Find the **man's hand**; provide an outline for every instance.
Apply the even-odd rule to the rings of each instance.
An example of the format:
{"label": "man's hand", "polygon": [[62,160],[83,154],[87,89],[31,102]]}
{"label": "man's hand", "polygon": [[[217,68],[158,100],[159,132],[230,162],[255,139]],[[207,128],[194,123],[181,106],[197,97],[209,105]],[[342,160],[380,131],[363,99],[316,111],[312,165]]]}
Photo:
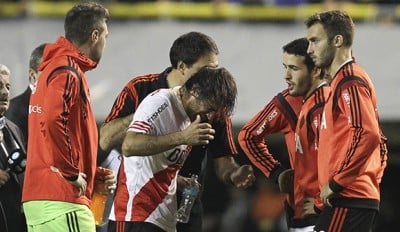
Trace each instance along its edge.
{"label": "man's hand", "polygon": [[105,176],[104,179],[105,189],[109,194],[113,194],[116,189],[116,185],[117,181],[116,176],[115,177],[114,173],[112,173],[110,174]]}
{"label": "man's hand", "polygon": [[280,174],[278,178],[278,182],[279,188],[282,193],[292,194],[294,190],[294,170],[290,169],[287,169]]}
{"label": "man's hand", "polygon": [[113,194],[116,188],[116,185],[117,181],[115,176],[113,170],[106,168],[99,166],[101,167],[97,167],[95,176],[94,185],[94,191],[97,192],[104,194]]}
{"label": "man's hand", "polygon": [[5,170],[4,170],[0,169],[0,189],[10,178],[9,172],[8,174]]}
{"label": "man's hand", "polygon": [[189,145],[205,145],[209,143],[209,141],[214,139],[215,130],[212,128],[211,124],[207,123],[201,123],[201,119],[200,115],[197,115],[195,121],[192,122],[189,127],[182,131],[182,135],[186,144]]}
{"label": "man's hand", "polygon": [[304,218],[315,215],[317,214],[314,207],[315,205],[314,201],[315,202],[314,198],[305,198],[304,200],[302,213],[302,217]]}
{"label": "man's hand", "polygon": [[184,188],[190,185],[191,180],[192,179],[188,177],[184,177],[179,175],[177,177],[177,190],[178,192],[182,192]]}
{"label": "man's hand", "polygon": [[85,178],[86,178],[86,174],[82,173],[79,173],[78,178],[74,181],[70,181],[70,183],[79,188],[79,195],[77,196],[83,196],[85,193],[87,186],[87,182]]}
{"label": "man's hand", "polygon": [[[185,187],[189,186],[191,183],[191,179],[190,177],[186,177],[178,175],[177,178],[177,190],[178,192],[182,192],[183,191]],[[201,184],[198,182],[197,183],[197,184],[200,188]]]}
{"label": "man's hand", "polygon": [[233,171],[232,172],[230,175],[230,179],[232,183],[235,187],[244,189],[252,185],[254,182],[256,178],[255,177],[253,169],[251,165],[243,165]]}
{"label": "man's hand", "polygon": [[323,187],[321,191],[320,196],[321,199],[323,204],[326,206],[332,207],[332,206],[329,200],[336,194],[330,189],[329,184],[329,183],[324,186]]}

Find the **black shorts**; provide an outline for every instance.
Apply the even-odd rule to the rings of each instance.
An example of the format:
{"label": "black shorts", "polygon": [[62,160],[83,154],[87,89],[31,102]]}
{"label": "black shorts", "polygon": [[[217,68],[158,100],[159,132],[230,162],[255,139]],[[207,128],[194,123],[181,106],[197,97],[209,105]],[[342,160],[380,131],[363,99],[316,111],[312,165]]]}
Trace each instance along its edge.
{"label": "black shorts", "polygon": [[374,209],[355,208],[335,207],[325,207],[321,214],[320,214],[315,227],[314,231],[335,232],[355,232],[353,231],[362,232],[368,232],[372,231],[374,225],[378,215],[378,211]]}

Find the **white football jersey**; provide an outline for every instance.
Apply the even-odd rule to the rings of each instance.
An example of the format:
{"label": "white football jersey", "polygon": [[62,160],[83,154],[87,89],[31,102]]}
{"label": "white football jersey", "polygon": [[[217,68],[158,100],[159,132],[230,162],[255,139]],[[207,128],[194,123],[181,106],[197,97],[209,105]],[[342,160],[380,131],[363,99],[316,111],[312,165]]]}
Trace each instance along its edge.
{"label": "white football jersey", "polygon": [[[152,223],[167,231],[176,231],[176,221],[175,216],[177,208],[176,197],[176,185],[177,175],[179,170],[183,164],[192,146],[184,145],[179,145],[174,148],[164,152],[149,156],[139,156],[123,157],[121,164],[118,182],[118,187],[109,219],[116,221],[140,221]],[[146,97],[141,103],[135,113],[128,130],[151,135],[165,135],[186,129],[190,124],[190,120],[176,94],[176,88],[172,89],[160,89],[155,91]]]}

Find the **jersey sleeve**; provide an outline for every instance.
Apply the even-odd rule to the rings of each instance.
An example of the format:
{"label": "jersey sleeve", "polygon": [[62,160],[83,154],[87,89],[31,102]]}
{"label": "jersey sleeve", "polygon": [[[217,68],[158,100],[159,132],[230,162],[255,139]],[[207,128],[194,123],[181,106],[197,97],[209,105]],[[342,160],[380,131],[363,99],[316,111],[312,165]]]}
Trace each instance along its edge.
{"label": "jersey sleeve", "polygon": [[335,182],[340,185],[333,189],[334,191],[346,186],[350,183],[365,169],[368,164],[368,160],[376,147],[379,147],[381,137],[380,137],[374,105],[371,99],[371,93],[369,88],[356,82],[352,82],[351,84],[341,87],[340,95],[337,99],[337,106],[339,111],[345,115],[348,121],[348,128],[344,128],[350,131],[346,140],[350,141],[345,149],[346,153],[340,163],[341,164],[333,177]]}
{"label": "jersey sleeve", "polygon": [[48,132],[48,136],[52,138],[56,138],[49,149],[53,150],[55,154],[62,154],[54,156],[54,163],[59,165],[61,174],[66,178],[78,176],[79,172],[78,164],[81,153],[73,143],[79,143],[79,141],[74,141],[75,136],[70,134],[69,125],[75,122],[71,115],[71,111],[77,101],[81,100],[80,89],[80,82],[78,77],[69,71],[63,71],[56,74],[49,82],[46,91],[47,91],[46,95],[51,97],[44,99],[43,109],[51,109],[46,114],[42,124]]}
{"label": "jersey sleeve", "polygon": [[265,107],[246,123],[239,133],[238,138],[239,143],[242,149],[252,163],[268,177],[276,182],[279,175],[284,169],[279,162],[269,151],[265,138],[267,135],[279,132],[281,133],[285,133],[291,130],[287,119],[278,104],[280,104],[276,96]]}
{"label": "jersey sleeve", "polygon": [[139,105],[128,128],[128,132],[136,132],[141,133],[150,134],[154,133],[156,129],[154,117],[159,114],[160,110],[161,109],[165,108],[171,104],[167,97],[163,94],[160,94],[160,90],[157,90],[143,99],[143,100]]}
{"label": "jersey sleeve", "polygon": [[135,87],[131,87],[132,83],[128,83],[119,94],[116,99],[108,116],[106,117],[105,122],[106,123],[112,120],[117,118],[121,118],[129,115],[130,114],[135,113],[135,109],[137,108],[138,101]]}

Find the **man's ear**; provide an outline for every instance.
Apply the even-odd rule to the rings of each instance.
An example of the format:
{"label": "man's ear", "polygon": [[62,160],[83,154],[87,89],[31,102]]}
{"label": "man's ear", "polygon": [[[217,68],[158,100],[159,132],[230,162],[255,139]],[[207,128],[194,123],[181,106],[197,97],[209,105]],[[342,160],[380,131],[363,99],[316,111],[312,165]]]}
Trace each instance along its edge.
{"label": "man's ear", "polygon": [[96,29],[92,31],[91,36],[91,41],[92,43],[96,43],[98,41],[100,34],[99,30],[97,29]]}
{"label": "man's ear", "polygon": [[38,79],[38,75],[37,71],[34,70],[30,68],[29,71],[29,80],[30,84],[35,85]]}
{"label": "man's ear", "polygon": [[178,61],[177,66],[177,68],[182,75],[185,75],[185,71],[187,66],[186,65],[183,61]]}
{"label": "man's ear", "polygon": [[335,46],[336,47],[340,47],[342,46],[344,41],[343,40],[343,36],[341,35],[337,35],[333,38],[333,42]]}

